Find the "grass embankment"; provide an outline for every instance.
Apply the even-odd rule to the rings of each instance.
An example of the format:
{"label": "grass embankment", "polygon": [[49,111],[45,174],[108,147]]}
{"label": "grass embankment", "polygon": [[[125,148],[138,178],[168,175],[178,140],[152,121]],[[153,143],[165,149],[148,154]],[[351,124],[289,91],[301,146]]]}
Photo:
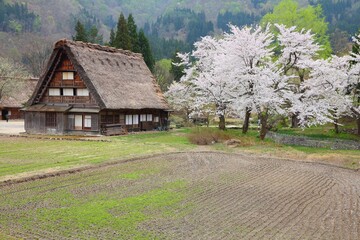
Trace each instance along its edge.
{"label": "grass embankment", "polygon": [[5,176],[28,173],[29,174],[40,171],[46,172],[102,163],[110,161],[125,159],[152,154],[186,150],[194,147],[182,132],[159,132],[157,133],[146,133],[115,137],[111,137],[111,142],[81,141],[53,140],[26,138],[22,138],[0,137],[0,180]]}
{"label": "grass embankment", "polygon": [[[269,139],[262,141],[259,139],[257,130],[250,130],[247,134],[243,134],[241,130],[228,129],[227,131],[219,133],[218,129],[195,128],[190,131],[190,141],[196,143],[216,143],[212,146],[217,150],[236,152],[241,152],[258,155],[262,157],[290,159],[305,161],[310,161],[326,163],[352,169],[356,169],[360,168],[360,151],[354,150],[335,150],[323,148],[316,148],[297,146],[290,146],[278,144]],[[320,136],[320,132],[322,132],[322,139],[338,139],[327,129],[313,128],[314,130],[309,129],[305,130],[303,135],[310,137]],[[221,143],[231,138],[240,139],[240,147],[234,148],[230,148]],[[343,133],[340,139],[349,140],[353,140],[357,138],[355,135]],[[287,133],[293,135],[300,135],[303,131],[299,129],[287,130]]]}
{"label": "grass embankment", "polygon": [[[360,143],[360,136],[345,131],[347,130],[343,127],[341,128],[339,133],[336,133],[334,129],[333,125],[328,124],[328,125],[321,126],[317,126],[303,129],[299,128],[286,128],[280,129],[276,132],[283,134],[293,135],[298,136],[304,136],[316,139],[326,140],[339,139],[346,140],[359,141]],[[351,124],[350,127],[351,129]]]}

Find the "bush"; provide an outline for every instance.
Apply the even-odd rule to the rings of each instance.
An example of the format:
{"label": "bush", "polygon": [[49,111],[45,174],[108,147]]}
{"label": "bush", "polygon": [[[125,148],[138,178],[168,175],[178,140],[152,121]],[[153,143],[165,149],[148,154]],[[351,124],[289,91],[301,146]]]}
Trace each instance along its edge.
{"label": "bush", "polygon": [[231,139],[231,137],[229,133],[213,128],[205,128],[200,127],[192,129],[192,130],[190,134],[188,134],[188,138],[191,143],[199,145],[208,145],[220,142]]}

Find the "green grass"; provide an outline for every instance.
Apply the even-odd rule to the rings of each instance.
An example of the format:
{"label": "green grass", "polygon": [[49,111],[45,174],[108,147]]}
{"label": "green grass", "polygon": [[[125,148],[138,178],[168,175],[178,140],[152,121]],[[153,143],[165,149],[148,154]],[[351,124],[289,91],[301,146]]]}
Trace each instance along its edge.
{"label": "green grass", "polygon": [[286,134],[298,136],[306,136],[311,138],[328,140],[329,139],[336,139],[349,140],[360,141],[360,136],[358,136],[354,134],[347,133],[345,132],[335,133],[334,127],[331,125],[326,125],[324,126],[319,126],[302,129],[300,128],[293,129],[291,128],[284,129],[280,129],[276,132],[283,134]]}
{"label": "green grass", "polygon": [[[174,194],[173,189],[177,190],[182,189],[185,183],[177,180],[177,182],[169,183],[163,186],[159,189],[155,189],[145,193],[118,199],[100,195],[84,200],[75,199],[69,195],[61,200],[70,203],[69,206],[64,207],[63,203],[60,207],[53,209],[39,209],[30,214],[42,222],[47,222],[52,223],[57,222],[63,228],[68,230],[67,234],[71,236],[72,231],[74,231],[74,225],[77,225],[76,231],[82,231],[85,233],[95,226],[102,229],[110,229],[118,231],[120,230],[122,238],[131,239],[153,239],[154,237],[149,232],[138,230],[138,225],[150,219],[149,212],[157,212],[164,217],[168,214],[167,209],[176,204],[183,199],[183,194]],[[50,224],[47,227],[50,231],[52,227]]]}
{"label": "green grass", "polygon": [[[67,141],[69,140],[50,140],[30,138],[20,138],[0,137],[0,180],[4,180],[14,176],[27,176],[36,173],[40,173],[77,167],[91,165],[160,153],[189,150],[197,147],[190,143],[187,137],[187,135],[195,130],[188,127],[174,131],[168,132],[144,133],[109,138],[112,142]],[[275,144],[272,140],[268,139],[261,141],[256,130],[251,130],[246,134],[242,134],[241,129],[227,129],[226,134],[232,138],[237,138],[241,140],[241,150],[251,151],[256,153],[273,152],[279,152],[289,157],[289,153],[282,152],[283,147],[279,150],[279,144]],[[322,138],[339,136],[331,133],[330,131],[319,128],[311,128],[304,131],[300,129],[292,130],[281,130],[280,133],[297,134]],[[294,147],[289,152],[301,153],[310,155],[314,155],[312,148],[302,148],[309,149],[307,154]],[[227,151],[229,148],[220,143],[212,146],[213,149]],[[350,151],[344,151],[344,155],[343,160],[347,157],[353,158],[354,153]],[[337,154],[341,151],[328,151],[327,154]],[[129,178],[137,178],[136,174],[132,176],[126,176]],[[343,139],[349,139],[347,134]]]}
{"label": "green grass", "polygon": [[89,172],[30,182],[18,185],[17,192],[13,193],[11,189],[3,189],[0,198],[0,208],[4,210],[0,214],[0,229],[10,229],[15,225],[20,232],[36,233],[40,229],[40,233],[50,231],[52,238],[62,237],[82,239],[95,239],[94,236],[101,236],[105,239],[157,239],[159,234],[154,235],[151,231],[140,227],[147,222],[156,219],[171,219],[175,217],[174,211],[179,208],[179,204],[186,196],[187,181],[180,179],[166,179],[159,177],[163,171],[167,171],[168,164],[165,160],[158,162],[130,162],[104,169],[99,169]]}
{"label": "green grass", "polygon": [[161,132],[157,133],[147,133],[130,135],[110,138],[112,142],[93,142],[83,141],[51,140],[24,138],[18,138],[0,137],[0,180],[2,176],[18,174],[22,173],[50,169],[64,169],[79,166],[97,164],[105,162],[158,153],[187,150],[194,147],[181,132]]}

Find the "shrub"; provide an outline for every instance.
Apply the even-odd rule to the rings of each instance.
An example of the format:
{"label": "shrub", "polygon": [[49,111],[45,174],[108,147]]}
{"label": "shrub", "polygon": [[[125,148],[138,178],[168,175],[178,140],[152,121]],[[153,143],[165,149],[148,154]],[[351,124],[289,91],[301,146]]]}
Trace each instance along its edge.
{"label": "shrub", "polygon": [[212,128],[208,128],[199,127],[191,129],[193,130],[188,135],[189,141],[194,144],[201,145],[208,145],[220,142],[231,139],[231,138],[230,134],[224,131],[222,131],[218,129]]}

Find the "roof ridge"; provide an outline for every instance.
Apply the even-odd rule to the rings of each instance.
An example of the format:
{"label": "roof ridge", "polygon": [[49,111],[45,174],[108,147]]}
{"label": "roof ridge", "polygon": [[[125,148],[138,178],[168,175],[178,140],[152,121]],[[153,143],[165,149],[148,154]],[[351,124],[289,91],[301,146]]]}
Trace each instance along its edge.
{"label": "roof ridge", "polygon": [[87,43],[89,42],[76,41],[65,39],[61,39],[56,42],[54,47],[55,49],[58,48],[65,46],[71,46],[69,45],[80,47],[93,49],[106,52],[115,53],[120,53],[129,56],[138,57],[143,58],[141,53],[135,53],[131,51],[127,50],[119,49],[113,47],[100,45],[101,44]]}

